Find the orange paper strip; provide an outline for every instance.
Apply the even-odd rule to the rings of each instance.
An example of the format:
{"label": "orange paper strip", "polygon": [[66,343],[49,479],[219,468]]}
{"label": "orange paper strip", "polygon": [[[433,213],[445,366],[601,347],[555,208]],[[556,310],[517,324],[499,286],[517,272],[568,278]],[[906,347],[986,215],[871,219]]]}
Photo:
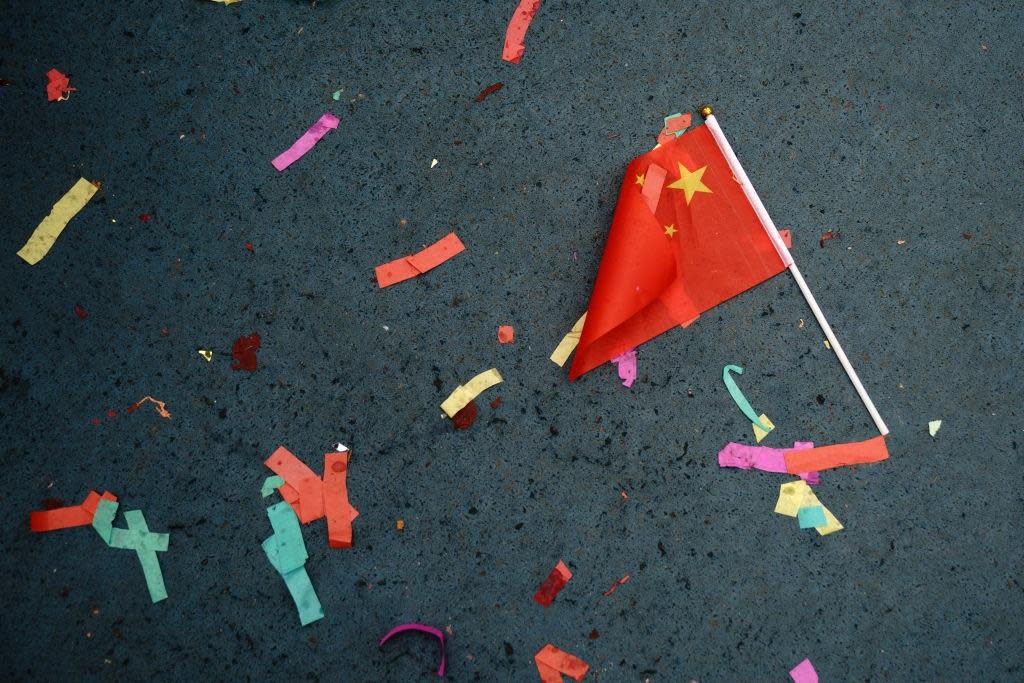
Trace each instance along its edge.
{"label": "orange paper strip", "polygon": [[792,473],[818,471],[850,465],[870,463],[881,461],[889,458],[884,436],[878,436],[864,441],[839,444],[800,450],[786,450],[784,454],[787,472]]}
{"label": "orange paper strip", "polygon": [[[324,505],[321,479],[282,445],[265,462],[266,466],[284,479],[287,485],[280,488],[282,495],[291,504],[302,524],[312,522],[324,516]],[[289,500],[290,492],[285,492],[289,486],[297,493],[298,501]]]}
{"label": "orange paper strip", "polygon": [[350,452],[345,451],[326,453],[324,457],[323,492],[324,507],[327,523],[329,546],[333,548],[348,548],[352,546],[352,521],[360,514],[349,502],[347,491],[347,470]]}
{"label": "orange paper strip", "polygon": [[535,656],[535,661],[542,683],[562,683],[561,674],[566,675],[578,682],[582,680],[589,669],[589,665],[582,660],[547,643]]}
{"label": "orange paper strip", "polygon": [[377,266],[375,272],[379,287],[384,288],[422,274],[436,267],[465,250],[465,247],[453,231],[440,240],[425,249],[410,256],[405,257]]}
{"label": "orange paper strip", "polygon": [[92,524],[93,518],[101,498],[113,501],[117,500],[116,496],[108,492],[104,492],[103,496],[91,490],[82,504],[43,511],[34,511],[30,513],[30,530],[34,532],[43,532],[79,526],[87,526]]}

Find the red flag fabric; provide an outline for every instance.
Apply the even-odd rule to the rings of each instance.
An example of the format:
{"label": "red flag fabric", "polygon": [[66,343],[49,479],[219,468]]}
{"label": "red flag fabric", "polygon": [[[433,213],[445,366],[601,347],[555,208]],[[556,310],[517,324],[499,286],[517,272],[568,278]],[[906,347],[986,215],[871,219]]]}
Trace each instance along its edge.
{"label": "red flag fabric", "polygon": [[[583,331],[570,372],[570,380],[678,325],[686,327],[705,311],[785,270],[785,265],[707,126],[698,127],[633,160],[628,166],[590,302]],[[648,180],[661,185],[660,192],[644,191]]]}

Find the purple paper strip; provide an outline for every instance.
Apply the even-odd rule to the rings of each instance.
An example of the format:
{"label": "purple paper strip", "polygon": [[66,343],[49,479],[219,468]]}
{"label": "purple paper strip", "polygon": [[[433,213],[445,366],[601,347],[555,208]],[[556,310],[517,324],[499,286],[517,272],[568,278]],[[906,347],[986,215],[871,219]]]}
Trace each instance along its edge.
{"label": "purple paper strip", "polygon": [[637,377],[637,358],[635,349],[631,349],[611,359],[611,362],[618,365],[618,372],[619,378],[623,380],[623,385],[629,389]]}
{"label": "purple paper strip", "polygon": [[282,171],[305,154],[322,138],[326,135],[329,130],[336,129],[339,124],[339,119],[329,112],[322,115],[318,121],[311,127],[287,150],[272,160],[272,164],[278,171]]}
{"label": "purple paper strip", "polygon": [[405,631],[413,630],[423,632],[438,638],[440,645],[440,664],[436,674],[440,677],[444,677],[446,665],[446,654],[444,636],[443,632],[436,628],[427,625],[416,623],[407,623],[396,626],[392,629],[379,640],[379,647],[383,646],[385,642],[393,636]]}
{"label": "purple paper strip", "polygon": [[[719,467],[733,467],[743,469],[755,469],[775,473],[788,473],[784,455],[787,450],[801,450],[813,448],[813,442],[794,442],[793,449],[782,449],[767,447],[746,445],[733,442],[729,442],[718,454]],[[797,475],[814,486],[820,483],[820,476],[818,472],[802,472]]]}

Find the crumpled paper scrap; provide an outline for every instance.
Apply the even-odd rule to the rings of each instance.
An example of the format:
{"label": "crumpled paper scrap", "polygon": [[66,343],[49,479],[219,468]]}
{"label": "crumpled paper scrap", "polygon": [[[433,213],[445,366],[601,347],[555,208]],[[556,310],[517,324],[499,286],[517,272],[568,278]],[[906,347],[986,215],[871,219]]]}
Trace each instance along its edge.
{"label": "crumpled paper scrap", "polygon": [[637,357],[635,349],[631,349],[611,359],[611,362],[618,366],[618,377],[623,380],[623,385],[628,388],[632,386],[637,376]]}
{"label": "crumpled paper scrap", "polygon": [[464,385],[458,386],[441,405],[441,408],[450,419],[483,391],[503,381],[502,377],[496,368],[492,368],[477,375]]}

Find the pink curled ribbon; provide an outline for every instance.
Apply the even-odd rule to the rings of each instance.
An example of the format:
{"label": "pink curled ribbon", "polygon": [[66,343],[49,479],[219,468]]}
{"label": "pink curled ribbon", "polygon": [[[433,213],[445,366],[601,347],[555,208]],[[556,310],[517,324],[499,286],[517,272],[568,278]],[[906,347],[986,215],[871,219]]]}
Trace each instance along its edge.
{"label": "pink curled ribbon", "polygon": [[440,655],[440,664],[437,671],[438,677],[444,677],[446,665],[446,656],[444,634],[438,629],[427,625],[416,623],[408,623],[398,625],[392,629],[379,640],[379,647],[381,647],[392,637],[405,631],[419,631],[434,636],[439,639]]}

